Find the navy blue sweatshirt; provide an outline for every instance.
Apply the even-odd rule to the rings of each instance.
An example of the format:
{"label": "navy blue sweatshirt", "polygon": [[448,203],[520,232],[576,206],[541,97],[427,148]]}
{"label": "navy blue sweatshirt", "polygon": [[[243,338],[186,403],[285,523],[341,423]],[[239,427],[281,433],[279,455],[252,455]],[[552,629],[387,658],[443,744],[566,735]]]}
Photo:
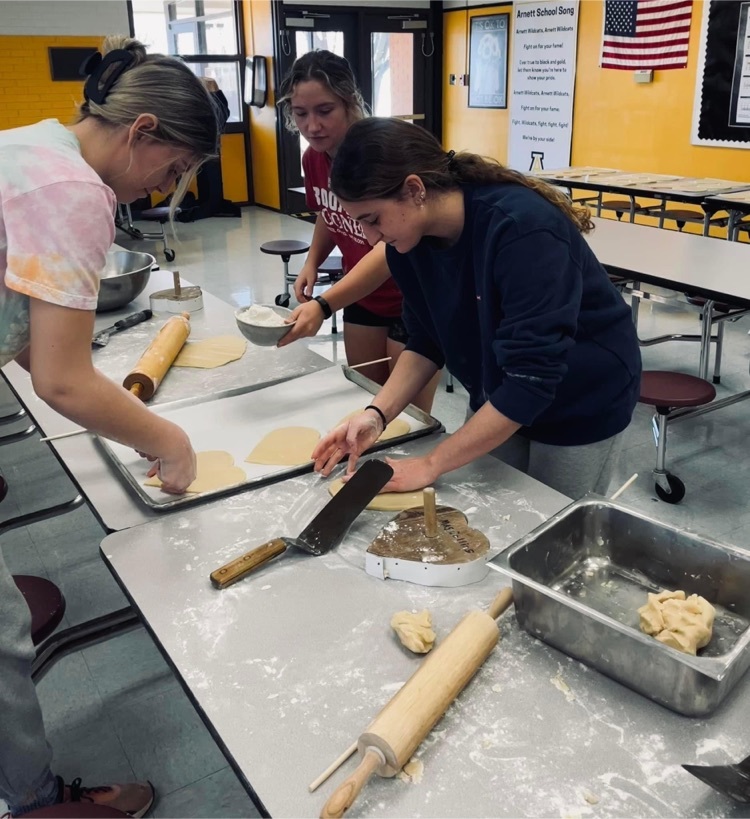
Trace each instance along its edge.
{"label": "navy blue sweatshirt", "polygon": [[629,309],[573,222],[560,210],[537,193],[521,185],[510,183],[464,189],[465,223],[457,244],[442,250],[434,239],[426,237],[407,255],[387,247],[387,263],[404,297],[404,321],[410,337],[406,348],[448,368],[469,392],[471,409],[477,410],[488,400],[500,413],[523,426],[518,432],[535,441],[559,445],[580,445],[602,441],[628,427],[639,393],[641,358]]}

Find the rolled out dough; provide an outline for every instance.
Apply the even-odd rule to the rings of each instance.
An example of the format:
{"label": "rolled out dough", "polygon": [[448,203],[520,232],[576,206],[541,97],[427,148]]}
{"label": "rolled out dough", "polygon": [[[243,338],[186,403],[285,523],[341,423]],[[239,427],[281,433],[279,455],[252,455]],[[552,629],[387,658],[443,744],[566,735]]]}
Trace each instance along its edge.
{"label": "rolled out dough", "polygon": [[431,613],[426,609],[418,613],[412,613],[408,611],[397,612],[393,616],[390,624],[403,645],[414,653],[428,653],[432,648],[436,639],[436,635],[432,628]]}
{"label": "rolled out dough", "polygon": [[[235,466],[233,456],[225,451],[206,451],[197,453],[197,477],[186,489],[186,493],[202,493],[235,485],[247,481],[247,474],[242,468]],[[162,481],[155,475],[144,482],[144,486],[161,487]]]}
{"label": "rolled out dough", "polygon": [[711,639],[715,612],[714,607],[702,597],[694,594],[687,597],[683,590],[669,591],[665,590],[657,594],[648,593],[648,602],[638,609],[641,630],[663,643],[685,653],[695,655],[698,649],[706,646]]}
{"label": "rolled out dough", "polygon": [[220,336],[212,338],[186,343],[174,361],[173,366],[182,367],[205,368],[213,368],[222,366],[243,356],[247,346],[247,341],[243,338],[236,336]]}
{"label": "rolled out dough", "polygon": [[[387,440],[405,435],[411,431],[411,427],[408,422],[400,418],[396,418],[388,424],[383,432],[377,440],[380,441]],[[348,414],[340,420],[336,426],[339,426],[365,410],[363,409],[354,411]]]}
{"label": "rolled out dough", "polygon": [[[404,493],[392,492],[380,493],[372,499],[365,509],[377,511],[403,511],[411,508],[423,506],[423,493],[420,489],[419,491],[403,492]],[[329,492],[332,496],[337,494],[343,485],[343,481],[340,477],[330,483],[329,488]]]}
{"label": "rolled out dough", "polygon": [[302,427],[281,427],[270,432],[258,443],[247,457],[245,462],[260,464],[294,466],[308,463],[311,459],[312,452],[321,436],[317,429]]}

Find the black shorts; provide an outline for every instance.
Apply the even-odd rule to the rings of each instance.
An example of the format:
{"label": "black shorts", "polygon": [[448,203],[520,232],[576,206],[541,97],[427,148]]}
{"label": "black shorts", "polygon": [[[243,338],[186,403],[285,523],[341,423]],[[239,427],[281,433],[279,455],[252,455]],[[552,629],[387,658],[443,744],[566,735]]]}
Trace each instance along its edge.
{"label": "black shorts", "polygon": [[344,322],[359,325],[373,327],[384,327],[388,328],[387,338],[405,345],[408,339],[408,334],[400,316],[396,317],[381,316],[363,307],[359,303],[355,303],[344,308],[343,314]]}

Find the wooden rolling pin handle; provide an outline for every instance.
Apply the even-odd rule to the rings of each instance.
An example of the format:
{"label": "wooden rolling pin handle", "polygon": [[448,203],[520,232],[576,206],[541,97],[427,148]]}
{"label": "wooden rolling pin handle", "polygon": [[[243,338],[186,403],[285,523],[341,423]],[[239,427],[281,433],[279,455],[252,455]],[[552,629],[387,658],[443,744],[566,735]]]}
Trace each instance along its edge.
{"label": "wooden rolling pin handle", "polygon": [[174,291],[175,297],[180,297],[182,292],[180,280],[180,273],[176,269],[173,273],[173,277]]}
{"label": "wooden rolling pin handle", "polygon": [[380,766],[385,764],[385,760],[382,754],[377,748],[369,747],[357,768],[333,793],[322,808],[321,819],[339,819],[352,805],[370,777]]}
{"label": "wooden rolling pin handle", "polygon": [[136,382],[130,387],[129,391],[137,398],[141,398],[144,388],[143,384],[140,382]]}
{"label": "wooden rolling pin handle", "polygon": [[211,573],[210,578],[214,587],[221,590],[236,582],[255,569],[266,563],[286,550],[287,545],[281,537],[268,542],[233,560]]}
{"label": "wooden rolling pin handle", "polygon": [[495,620],[506,610],[513,604],[512,587],[506,587],[498,593],[492,602],[488,610],[488,615]]}
{"label": "wooden rolling pin handle", "polygon": [[423,490],[423,504],[424,508],[425,532],[426,537],[431,538],[436,537],[438,533],[436,507],[435,491],[433,487],[428,487]]}

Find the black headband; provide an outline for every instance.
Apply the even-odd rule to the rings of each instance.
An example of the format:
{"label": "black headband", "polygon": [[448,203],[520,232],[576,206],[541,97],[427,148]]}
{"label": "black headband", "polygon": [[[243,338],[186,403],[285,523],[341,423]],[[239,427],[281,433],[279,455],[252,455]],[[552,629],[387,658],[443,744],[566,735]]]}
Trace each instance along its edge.
{"label": "black headband", "polygon": [[[80,70],[81,75],[88,76],[84,86],[84,96],[86,100],[101,105],[104,101],[110,90],[120,76],[133,62],[135,58],[132,52],[122,49],[115,49],[103,57],[101,53],[97,51],[84,61]],[[112,69],[104,82],[100,87],[100,81],[106,70],[112,66]]]}

